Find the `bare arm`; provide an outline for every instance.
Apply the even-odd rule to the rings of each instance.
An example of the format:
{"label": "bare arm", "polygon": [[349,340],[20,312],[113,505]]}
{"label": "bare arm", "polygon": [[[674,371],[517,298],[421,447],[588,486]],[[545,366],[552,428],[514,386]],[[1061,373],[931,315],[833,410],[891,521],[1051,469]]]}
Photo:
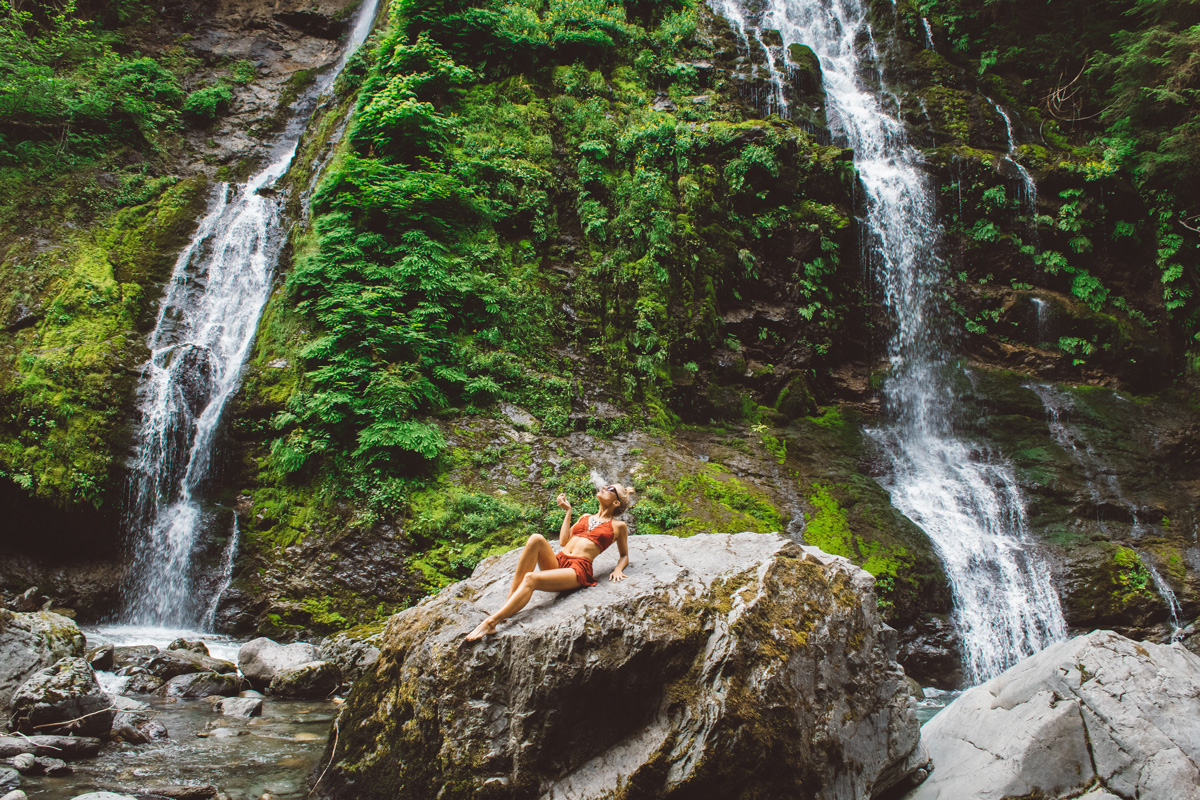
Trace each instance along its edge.
{"label": "bare arm", "polygon": [[608,578],[612,581],[622,581],[625,577],[623,573],[624,568],[628,566],[629,562],[628,540],[628,526],[623,522],[618,521],[614,523],[614,531],[620,557],[618,563]]}
{"label": "bare arm", "polygon": [[566,498],[564,494],[560,493],[557,498],[557,504],[566,511],[560,530],[559,540],[560,546],[565,546],[571,537],[571,528],[572,506]]}

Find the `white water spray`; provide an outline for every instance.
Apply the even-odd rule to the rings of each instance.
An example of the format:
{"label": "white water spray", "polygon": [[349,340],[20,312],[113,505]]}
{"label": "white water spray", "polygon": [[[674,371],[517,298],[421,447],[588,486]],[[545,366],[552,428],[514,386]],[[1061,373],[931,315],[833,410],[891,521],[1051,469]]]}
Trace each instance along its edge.
{"label": "white water spray", "polygon": [[298,105],[299,110],[278,143],[270,163],[242,185],[222,184],[193,238],[177,259],[148,345],[152,356],[143,368],[137,450],[132,465],[127,523],[134,548],[133,563],[124,587],[126,622],[143,625],[194,627],[212,621],[203,598],[197,597],[197,566],[194,561],[203,527],[201,497],[205,482],[211,477],[216,439],[223,411],[239,384],[241,368],[251,348],[259,317],[272,287],[274,267],[283,238],[279,200],[271,188],[290,168],[312,100],[329,89],[350,53],[367,38],[379,0],[365,0],[339,60],[323,74]]}
{"label": "white water spray", "polygon": [[739,29],[780,29],[785,43],[805,43],[819,56],[834,133],[852,150],[866,196],[866,251],[874,266],[895,325],[888,352],[893,369],[883,389],[893,423],[872,433],[892,466],[887,486],[894,505],[924,529],[939,551],[954,594],[956,623],[965,653],[967,679],[979,683],[1066,634],[1065,622],[1047,570],[1031,548],[1022,499],[1011,468],[1001,456],[955,436],[950,422],[955,398],[949,383],[949,355],[937,300],[944,273],[936,251],[941,236],[932,189],[921,167],[921,154],[908,143],[903,125],[888,109],[897,105],[882,78],[879,55],[861,4],[855,0],[767,0],[761,19],[748,23],[736,0],[710,0],[717,13],[740,18]]}

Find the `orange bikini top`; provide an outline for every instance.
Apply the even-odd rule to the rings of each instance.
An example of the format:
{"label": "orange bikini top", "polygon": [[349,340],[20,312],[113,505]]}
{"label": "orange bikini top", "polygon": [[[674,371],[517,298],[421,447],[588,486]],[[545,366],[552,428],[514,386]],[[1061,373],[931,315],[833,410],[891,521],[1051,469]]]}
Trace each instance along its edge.
{"label": "orange bikini top", "polygon": [[571,535],[587,539],[595,543],[603,553],[612,543],[614,539],[614,533],[611,520],[605,520],[589,530],[588,524],[592,515],[586,514],[581,517],[571,529]]}

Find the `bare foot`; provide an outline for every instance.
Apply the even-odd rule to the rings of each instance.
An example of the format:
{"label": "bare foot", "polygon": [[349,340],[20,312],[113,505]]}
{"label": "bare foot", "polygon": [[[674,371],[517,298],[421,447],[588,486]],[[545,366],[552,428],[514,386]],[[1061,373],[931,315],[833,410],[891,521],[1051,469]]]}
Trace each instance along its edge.
{"label": "bare foot", "polygon": [[464,638],[467,641],[476,641],[481,639],[486,635],[490,635],[496,632],[496,624],[486,619]]}

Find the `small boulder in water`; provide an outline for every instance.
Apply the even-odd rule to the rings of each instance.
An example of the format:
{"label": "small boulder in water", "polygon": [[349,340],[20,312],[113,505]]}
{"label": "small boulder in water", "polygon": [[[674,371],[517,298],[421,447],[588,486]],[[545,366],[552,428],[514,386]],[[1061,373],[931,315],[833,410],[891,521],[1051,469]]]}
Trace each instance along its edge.
{"label": "small boulder in water", "polygon": [[7,708],[15,691],[35,673],[52,666],[61,659],[67,657],[82,657],[85,652],[85,638],[72,620],[50,612],[16,613],[0,608],[0,712]]}
{"label": "small boulder in water", "polygon": [[19,790],[14,790],[0,797],[0,800],[28,800],[26,793],[18,789]]}
{"label": "small boulder in water", "polygon": [[13,716],[10,723],[14,729],[25,733],[70,734],[81,736],[101,736],[109,733],[116,712],[108,696],[101,688],[90,665],[82,658],[64,658],[51,667],[34,675],[17,690],[12,699]]}
{"label": "small boulder in water", "polygon": [[142,667],[152,658],[160,653],[159,648],[152,645],[138,645],[136,646],[122,646],[114,648],[114,666],[118,668],[118,675],[120,668],[129,666]]}
{"label": "small boulder in water", "polygon": [[0,767],[0,792],[7,792],[18,789],[20,784],[20,774],[14,769]]}
{"label": "small boulder in water", "polygon": [[176,650],[186,651],[207,657],[210,656],[210,652],[204,642],[199,640],[191,641],[181,638],[177,638],[170,643],[167,648],[169,651]]}
{"label": "small boulder in water", "polygon": [[58,777],[69,774],[73,772],[72,768],[64,761],[60,759],[48,757],[37,757],[35,763],[39,773],[52,777]]}
{"label": "small boulder in water", "polygon": [[114,667],[114,657],[115,649],[112,644],[103,644],[88,651],[86,657],[93,669],[97,671],[112,671]]}
{"label": "small boulder in water", "polygon": [[31,753],[21,753],[9,759],[9,765],[23,775],[32,774],[36,766],[36,757]]}
{"label": "small boulder in water", "polygon": [[263,700],[256,698],[226,698],[215,704],[215,710],[222,715],[247,718],[261,716],[263,708]]}
{"label": "small boulder in water", "polygon": [[311,662],[320,660],[318,648],[309,643],[296,643],[284,646],[265,637],[261,637],[245,644],[239,650],[238,665],[243,674],[253,687],[261,690],[269,686],[280,672]]}
{"label": "small boulder in water", "polygon": [[139,799],[131,795],[103,791],[101,792],[94,792],[76,796],[71,800],[137,800]]}
{"label": "small boulder in water", "polygon": [[140,694],[149,694],[157,691],[164,685],[164,680],[147,672],[143,667],[126,667],[120,671],[130,678],[125,685],[124,691]]}
{"label": "small boulder in water", "polygon": [[270,683],[269,692],[272,696],[307,699],[323,698],[335,693],[341,682],[339,670],[336,665],[325,661],[311,661],[280,671]]}
{"label": "small boulder in water", "polygon": [[145,669],[152,674],[165,680],[181,675],[199,672],[214,672],[225,674],[237,672],[237,666],[231,662],[213,658],[190,651],[171,649],[156,655],[146,663]]}
{"label": "small boulder in water", "polygon": [[177,676],[167,681],[156,693],[165,697],[188,698],[200,698],[210,695],[235,696],[241,688],[241,682],[239,676],[212,672],[198,672],[190,674]]}

